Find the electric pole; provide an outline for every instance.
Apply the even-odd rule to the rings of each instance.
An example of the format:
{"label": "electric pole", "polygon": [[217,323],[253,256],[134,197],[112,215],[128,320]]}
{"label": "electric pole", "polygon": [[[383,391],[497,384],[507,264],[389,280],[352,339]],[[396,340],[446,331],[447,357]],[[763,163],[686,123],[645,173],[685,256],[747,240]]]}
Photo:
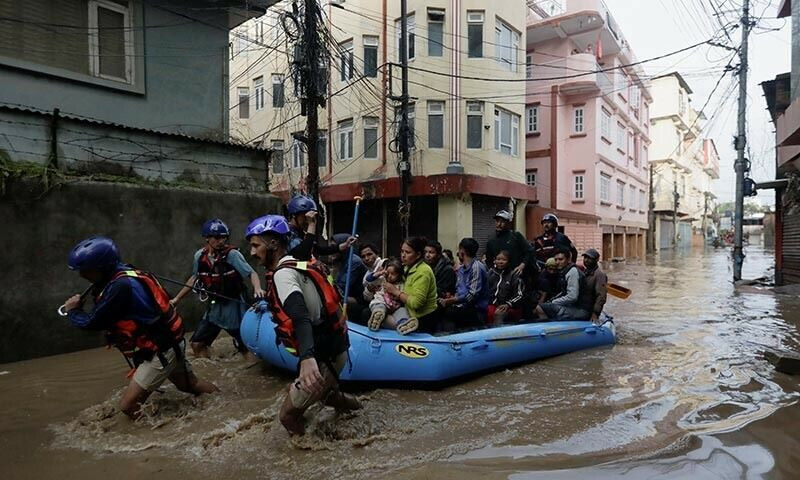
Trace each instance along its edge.
{"label": "electric pole", "polygon": [[407,0],[401,0],[401,19],[400,52],[402,88],[401,99],[401,119],[398,133],[401,158],[398,167],[401,183],[401,198],[398,211],[401,223],[403,238],[407,238],[409,234],[409,224],[411,209],[408,197],[408,189],[410,181],[410,135],[408,109],[409,105],[408,78],[408,49]]}
{"label": "electric pole", "polygon": [[325,90],[319,87],[323,84],[320,80],[321,73],[319,67],[321,58],[327,57],[327,52],[321,51],[317,29],[318,9],[317,0],[305,0],[303,41],[300,49],[304,59],[302,70],[305,99],[303,106],[304,112],[307,117],[306,134],[304,140],[308,155],[308,173],[306,181],[307,192],[319,205],[319,155],[318,106],[324,106],[324,99],[320,93]]}
{"label": "electric pole", "polygon": [[648,231],[646,250],[649,255],[656,252],[656,241],[655,237],[656,231],[655,205],[654,186],[654,177],[656,165],[654,164],[650,164],[649,173],[649,184],[650,186],[648,196],[649,194]]}
{"label": "electric pole", "polygon": [[673,196],[673,217],[672,221],[673,225],[673,237],[672,242],[673,246],[677,246],[678,231],[677,222],[677,215],[679,204],[679,196],[677,184],[677,171],[675,171]]}
{"label": "electric pole", "polygon": [[740,51],[738,121],[738,131],[734,142],[737,153],[737,158],[734,166],[736,174],[735,223],[734,228],[733,277],[734,281],[740,280],[744,259],[743,246],[744,180],[746,164],[745,156],[746,136],[746,106],[748,59],[748,37],[750,28],[749,7],[749,0],[743,0],[743,8],[741,21],[742,27],[742,42]]}

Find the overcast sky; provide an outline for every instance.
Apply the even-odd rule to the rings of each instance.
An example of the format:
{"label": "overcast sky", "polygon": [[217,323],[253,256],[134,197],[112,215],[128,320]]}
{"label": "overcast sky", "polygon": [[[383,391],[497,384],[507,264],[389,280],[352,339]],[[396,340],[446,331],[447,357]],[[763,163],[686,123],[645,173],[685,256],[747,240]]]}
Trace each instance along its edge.
{"label": "overcast sky", "polygon": [[[723,24],[739,20],[742,0],[635,0],[636,9],[632,8],[634,0],[605,0],[612,13],[639,60],[655,57],[707,39],[722,29],[709,4],[722,4]],[[748,143],[752,164],[752,176],[757,182],[774,178],[774,127],[769,118],[760,83],[772,79],[778,74],[790,71],[790,58],[791,22],[775,18],[778,0],[759,0],[751,3],[751,16],[764,17],[750,36],[747,118],[748,124]],[[733,200],[735,189],[733,163],[737,154],[732,145],[732,138],[736,132],[738,85],[721,108],[720,103],[737,77],[728,72],[704,112],[709,119],[719,110],[706,129],[706,136],[714,140],[721,156],[720,179],[715,182],[715,190],[720,202]],[[732,53],[720,48],[703,46],[689,52],[644,64],[645,71],[650,75],[679,71],[693,90],[692,104],[698,111],[707,99]],[[774,191],[759,192],[758,200],[764,205],[774,205]],[[729,32],[736,48],[741,44],[741,28]],[[731,41],[723,35],[721,39],[725,44]],[[767,28],[780,28],[780,31],[766,31]],[[738,65],[738,59],[732,63]]]}

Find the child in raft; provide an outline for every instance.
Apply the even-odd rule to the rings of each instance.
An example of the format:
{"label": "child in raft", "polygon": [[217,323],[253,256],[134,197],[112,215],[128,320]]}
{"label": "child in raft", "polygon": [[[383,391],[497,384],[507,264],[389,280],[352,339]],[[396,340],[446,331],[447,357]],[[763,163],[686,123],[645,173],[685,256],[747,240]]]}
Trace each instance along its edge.
{"label": "child in raft", "polygon": [[410,318],[407,309],[395,298],[385,292],[383,285],[387,283],[395,285],[401,292],[403,288],[403,266],[397,259],[386,260],[384,267],[375,272],[369,272],[366,277],[366,281],[370,283],[374,282],[380,278],[384,278],[380,288],[375,294],[369,305],[371,314],[368,323],[370,330],[376,331],[382,328],[388,328],[395,329],[401,334],[408,332],[408,326],[416,322],[416,319]]}

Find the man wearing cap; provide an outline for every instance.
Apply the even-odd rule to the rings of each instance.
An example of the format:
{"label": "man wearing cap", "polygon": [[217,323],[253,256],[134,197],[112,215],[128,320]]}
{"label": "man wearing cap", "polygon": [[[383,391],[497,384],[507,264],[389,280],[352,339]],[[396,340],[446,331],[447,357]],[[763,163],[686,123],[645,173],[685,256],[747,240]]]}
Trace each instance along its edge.
{"label": "man wearing cap", "polygon": [[534,239],[533,246],[535,253],[535,259],[539,262],[543,263],[556,255],[557,250],[561,249],[565,249],[569,251],[571,256],[571,262],[576,262],[578,257],[577,250],[569,238],[564,234],[558,231],[558,219],[555,214],[549,213],[543,216],[541,223],[544,229],[544,233]]}
{"label": "man wearing cap", "polygon": [[486,244],[486,265],[490,266],[494,264],[494,260],[498,253],[502,251],[508,251],[510,256],[508,265],[516,274],[521,275],[526,266],[532,264],[533,258],[533,249],[523,235],[519,232],[512,229],[513,220],[513,216],[508,210],[500,210],[494,216],[496,228],[496,232],[494,236],[489,239]]}
{"label": "man wearing cap", "polygon": [[600,270],[599,265],[600,253],[594,249],[589,249],[583,254],[584,276],[585,274],[586,287],[590,294],[593,301],[593,306],[591,314],[592,321],[597,321],[602,311],[607,299],[607,277],[605,273]]}

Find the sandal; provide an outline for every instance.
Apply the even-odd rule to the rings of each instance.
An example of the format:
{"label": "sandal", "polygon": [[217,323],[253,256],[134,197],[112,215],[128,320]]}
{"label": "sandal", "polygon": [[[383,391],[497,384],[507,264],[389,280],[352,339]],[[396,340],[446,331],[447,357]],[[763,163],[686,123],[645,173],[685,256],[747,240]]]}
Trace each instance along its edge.
{"label": "sandal", "polygon": [[418,329],[419,325],[417,318],[411,317],[413,318],[403,319],[397,322],[397,326],[396,329],[399,334],[404,335],[414,332]]}
{"label": "sandal", "polygon": [[384,311],[380,310],[376,310],[372,312],[372,313],[368,321],[368,328],[373,331],[379,330],[384,320],[386,315]]}

